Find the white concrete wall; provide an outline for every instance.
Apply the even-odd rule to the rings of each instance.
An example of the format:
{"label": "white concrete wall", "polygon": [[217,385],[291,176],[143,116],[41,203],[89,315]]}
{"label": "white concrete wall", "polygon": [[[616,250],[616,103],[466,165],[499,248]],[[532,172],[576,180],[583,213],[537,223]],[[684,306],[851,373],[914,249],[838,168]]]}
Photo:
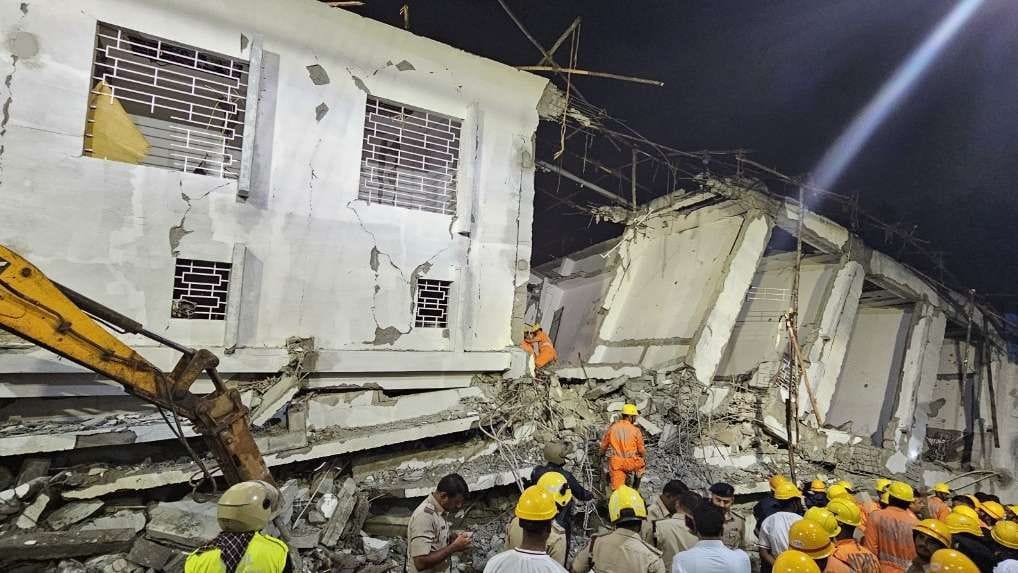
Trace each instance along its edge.
{"label": "white concrete wall", "polygon": [[837,427],[852,421],[850,432],[859,436],[868,436],[878,431],[882,421],[886,422],[890,415],[888,401],[892,407],[896,399],[912,313],[910,309],[892,308],[858,308],[846,357],[841,371],[826,422]]}
{"label": "white concrete wall", "polygon": [[[448,352],[452,358],[465,351],[498,351],[508,346],[515,288],[528,281],[533,195],[532,138],[539,118],[535,108],[546,80],[315,1],[248,0],[149,2],[122,0],[84,0],[72,2],[3,2],[0,6],[0,101],[4,107],[0,138],[1,241],[29,258],[50,276],[146,324],[149,329],[193,346],[222,347],[225,322],[170,319],[173,256],[169,239],[170,228],[181,224],[188,232],[176,247],[180,257],[228,261],[236,242],[247,246],[236,369],[253,369],[259,354],[280,349],[287,336],[313,336],[322,350],[339,352],[330,361],[334,371],[347,371],[348,351],[404,350]],[[82,142],[97,20],[246,60],[240,37],[262,36],[264,50],[280,57],[273,138],[255,144],[272,147],[271,180],[261,194],[239,202],[236,181],[82,157]],[[375,95],[464,119],[456,215],[448,216],[357,201],[365,97],[364,87]],[[453,281],[450,329],[413,329],[411,274]],[[388,359],[386,370],[422,370],[411,351]],[[41,351],[21,371],[49,371],[58,367]],[[314,86],[305,67],[317,63],[326,69],[332,82]],[[38,53],[26,54],[11,38],[28,33],[38,43]],[[391,327],[404,334],[376,347],[376,330]],[[315,107],[324,101],[331,110],[319,123],[315,119]],[[414,68],[399,72],[393,64],[405,60]],[[371,269],[372,250],[377,249],[378,269]],[[146,341],[124,337],[130,344],[145,345]]]}

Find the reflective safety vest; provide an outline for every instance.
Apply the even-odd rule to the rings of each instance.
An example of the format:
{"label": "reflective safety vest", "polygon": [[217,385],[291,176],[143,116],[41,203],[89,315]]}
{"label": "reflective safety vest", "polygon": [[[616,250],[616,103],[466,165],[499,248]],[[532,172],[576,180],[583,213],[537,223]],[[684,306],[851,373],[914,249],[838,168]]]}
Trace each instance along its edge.
{"label": "reflective safety vest", "polygon": [[[249,543],[244,555],[236,568],[235,573],[282,573],[286,565],[288,553],[288,546],[280,540],[268,535],[256,533]],[[200,553],[196,550],[187,557],[184,569],[185,573],[226,573],[226,568],[220,557],[221,551],[217,547]]]}

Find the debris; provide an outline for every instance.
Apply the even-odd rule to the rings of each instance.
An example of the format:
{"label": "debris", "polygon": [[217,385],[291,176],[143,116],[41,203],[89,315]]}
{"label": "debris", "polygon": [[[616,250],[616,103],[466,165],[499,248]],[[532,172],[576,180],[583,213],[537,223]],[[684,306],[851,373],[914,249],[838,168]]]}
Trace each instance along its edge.
{"label": "debris", "polygon": [[103,502],[98,500],[90,500],[86,501],[77,501],[66,504],[52,512],[46,519],[47,525],[52,529],[57,530],[61,530],[73,524],[81,521],[87,518],[96,512],[103,506]]}
{"label": "debris", "polygon": [[361,540],[365,551],[365,555],[369,562],[379,563],[388,558],[392,543],[388,540],[384,540],[366,536],[362,536]]}
{"label": "debris", "polygon": [[615,392],[622,388],[630,378],[623,376],[618,376],[618,377],[598,385],[585,393],[584,398],[588,400],[596,400]]}
{"label": "debris", "polygon": [[133,563],[154,569],[161,570],[173,559],[184,552],[153,542],[144,536],[139,536],[134,542],[128,555],[127,559]]}
{"label": "debris", "polygon": [[30,457],[25,459],[22,463],[20,471],[17,480],[17,484],[21,485],[38,478],[44,477],[48,474],[51,464],[51,460],[47,458]]}
{"label": "debris", "polygon": [[357,500],[355,495],[356,489],[356,484],[352,478],[347,478],[344,481],[337,494],[338,504],[328,524],[323,530],[320,543],[328,547],[335,547],[339,540],[355,507]]}
{"label": "debris", "polygon": [[319,64],[314,64],[306,66],[306,68],[312,82],[316,85],[324,85],[330,83],[330,79],[325,69]]}
{"label": "debris", "polygon": [[253,426],[261,426],[274,417],[277,412],[284,408],[299,390],[300,379],[296,376],[284,374],[262,395],[262,399],[258,406],[251,412],[251,422]]}
{"label": "debris", "polygon": [[92,558],[85,563],[86,570],[104,573],[144,573],[145,568],[129,561],[126,553],[116,553]]}
{"label": "debris", "polygon": [[65,532],[53,532],[39,531],[0,536],[0,555],[7,560],[51,560],[64,558],[116,553],[128,550],[136,533],[135,529],[105,529],[101,530],[85,530]]}
{"label": "debris", "polygon": [[179,501],[159,503],[149,510],[149,523],[145,534],[153,541],[166,541],[179,547],[195,548],[212,538],[220,531],[216,515],[217,509],[216,503],[212,502],[199,503],[188,497]]}
{"label": "debris", "polygon": [[662,429],[658,426],[646,418],[639,416],[636,421],[637,425],[641,427],[645,430],[652,436],[656,436],[662,434]]}
{"label": "debris", "polygon": [[39,518],[48,506],[51,500],[49,494],[45,492],[41,492],[32,503],[25,507],[15,524],[20,529],[32,529],[37,527]]}
{"label": "debris", "polygon": [[81,526],[79,530],[88,531],[98,531],[120,529],[130,529],[136,533],[145,529],[146,521],[144,512],[129,510],[120,510],[109,516],[105,516],[94,519]]}

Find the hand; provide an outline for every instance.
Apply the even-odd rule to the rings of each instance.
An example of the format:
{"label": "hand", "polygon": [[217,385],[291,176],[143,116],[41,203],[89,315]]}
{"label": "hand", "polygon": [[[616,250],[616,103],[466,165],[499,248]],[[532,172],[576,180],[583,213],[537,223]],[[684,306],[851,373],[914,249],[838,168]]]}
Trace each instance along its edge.
{"label": "hand", "polygon": [[456,537],[451,544],[454,551],[459,552],[464,550],[470,547],[472,540],[472,532],[461,532]]}

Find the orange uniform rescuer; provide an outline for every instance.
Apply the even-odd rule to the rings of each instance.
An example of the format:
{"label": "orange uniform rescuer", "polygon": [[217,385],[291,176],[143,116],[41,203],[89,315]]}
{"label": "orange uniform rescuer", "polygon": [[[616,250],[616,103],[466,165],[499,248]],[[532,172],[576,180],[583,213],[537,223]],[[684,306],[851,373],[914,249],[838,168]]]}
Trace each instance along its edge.
{"label": "orange uniform rescuer", "polygon": [[637,488],[646,467],[645,459],[646,451],[641,429],[634,424],[639,413],[637,407],[633,404],[624,404],[621,418],[609,426],[601,440],[600,451],[605,457],[611,485],[613,491],[625,484],[627,474],[633,475],[634,479],[633,488]]}
{"label": "orange uniform rescuer", "polygon": [[529,324],[525,326],[524,339],[520,346],[526,351],[534,356],[536,368],[540,369],[556,361],[558,356],[550,338],[542,328],[540,324]]}

